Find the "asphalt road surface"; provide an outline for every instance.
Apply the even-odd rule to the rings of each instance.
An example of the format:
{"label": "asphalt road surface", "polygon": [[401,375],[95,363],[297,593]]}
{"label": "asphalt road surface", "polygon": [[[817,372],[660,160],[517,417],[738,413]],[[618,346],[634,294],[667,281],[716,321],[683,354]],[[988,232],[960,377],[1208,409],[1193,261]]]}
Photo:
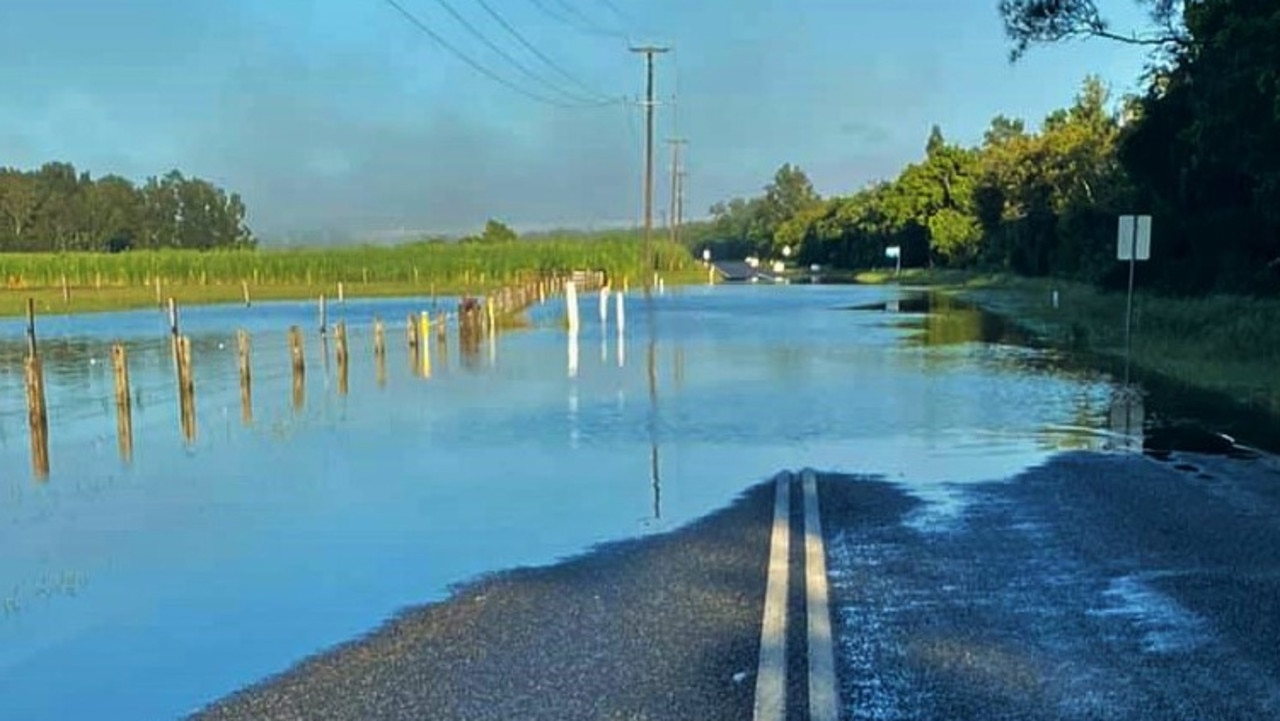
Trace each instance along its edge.
{"label": "asphalt road surface", "polygon": [[[1014,479],[953,488],[947,503],[924,504],[899,486],[874,478],[820,475],[818,487],[826,542],[841,719],[1133,719],[1280,719],[1280,466],[1275,461],[1175,455],[1167,459],[1078,453],[1063,455]],[[637,721],[751,719],[775,488],[769,483],[754,487],[732,506],[671,534],[610,545],[556,566],[497,574],[461,587],[448,601],[409,611],[376,631],[221,701],[196,716],[202,719],[492,719]],[[804,719],[804,594],[798,590],[800,495],[793,493],[787,719]]]}
{"label": "asphalt road surface", "polygon": [[1079,453],[1065,455],[1009,481],[957,490],[956,505],[922,505],[891,485],[869,479],[826,479],[823,496],[843,709],[847,719],[1072,719],[1245,720],[1280,719],[1280,469],[1274,459],[1240,460],[1176,455],[1168,459]]}

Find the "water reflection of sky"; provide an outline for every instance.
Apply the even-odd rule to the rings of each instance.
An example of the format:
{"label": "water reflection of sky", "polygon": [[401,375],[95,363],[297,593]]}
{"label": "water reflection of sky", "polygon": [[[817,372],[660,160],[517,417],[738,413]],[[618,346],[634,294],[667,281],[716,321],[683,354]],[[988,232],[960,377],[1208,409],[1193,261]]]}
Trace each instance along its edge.
{"label": "water reflection of sky", "polygon": [[[189,309],[182,319],[194,345],[199,437],[190,448],[182,444],[164,318],[156,311],[40,320],[50,402],[52,475],[43,485],[31,480],[21,381],[21,322],[0,322],[0,703],[2,718],[165,718],[181,714],[322,648],[363,632],[406,605],[443,597],[449,585],[490,570],[548,562],[602,541],[667,529],[707,513],[780,468],[808,466],[884,475],[933,500],[948,501],[950,484],[1007,477],[1061,448],[1091,447],[1107,416],[1107,379],[1059,372],[1045,352],[1021,347],[967,309],[893,313],[848,308],[897,298],[895,289],[855,287],[720,287],[686,289],[654,298],[652,317],[637,293],[630,296],[623,349],[612,326],[601,331],[595,296],[584,295],[576,377],[570,377],[559,301],[534,311],[532,330],[509,333],[464,359],[453,335],[445,351],[434,343],[431,378],[414,377],[404,342],[404,318],[431,302],[356,302],[331,306],[331,317],[350,323],[352,358],[350,395],[337,395],[333,361],[322,361],[313,304],[287,303]],[[127,467],[117,457],[108,344],[117,337],[129,344],[135,396],[134,459]],[[241,425],[234,333],[241,326],[254,333],[254,425]],[[286,328],[293,323],[307,329],[307,399],[301,411],[291,408]],[[371,321],[375,313],[388,321],[387,387],[375,383]]]}

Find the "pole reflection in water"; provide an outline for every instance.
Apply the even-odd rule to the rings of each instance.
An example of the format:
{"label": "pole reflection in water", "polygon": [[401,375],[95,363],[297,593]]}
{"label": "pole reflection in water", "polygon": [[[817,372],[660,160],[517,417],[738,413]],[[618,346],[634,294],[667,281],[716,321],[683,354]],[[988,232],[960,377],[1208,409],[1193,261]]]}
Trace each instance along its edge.
{"label": "pole reflection in water", "polygon": [[576,378],[578,373],[579,357],[579,339],[576,333],[570,332],[567,337],[568,349],[568,376],[571,378]]}
{"label": "pole reflection in water", "polygon": [[[661,519],[661,485],[658,428],[659,404],[657,377],[657,332],[653,297],[649,295],[646,299],[648,341],[647,358],[647,373],[650,404],[648,423],[648,429],[650,444],[650,467],[653,496],[653,516],[655,520]],[[619,313],[619,328],[623,318]]]}
{"label": "pole reflection in water", "polygon": [[1138,453],[1143,452],[1144,436],[1145,404],[1140,391],[1126,385],[1113,397],[1109,412],[1110,429],[1115,439],[1114,446],[1116,450]]}
{"label": "pole reflection in water", "polygon": [[579,446],[581,436],[579,426],[579,401],[578,388],[576,383],[571,383],[569,391],[568,416],[570,448],[576,450]]}

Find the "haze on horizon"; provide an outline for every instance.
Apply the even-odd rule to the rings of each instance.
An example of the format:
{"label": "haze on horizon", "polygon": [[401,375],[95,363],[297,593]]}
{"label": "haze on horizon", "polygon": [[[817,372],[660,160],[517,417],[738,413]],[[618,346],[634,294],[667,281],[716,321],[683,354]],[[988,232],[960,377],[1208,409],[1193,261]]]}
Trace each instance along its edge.
{"label": "haze on horizon", "polygon": [[[657,41],[676,49],[657,61],[658,107],[657,216],[664,212],[668,158],[662,138],[686,136],[687,213],[697,218],[715,201],[755,193],[782,163],[799,164],[823,194],[847,193],[920,157],[930,125],[938,123],[950,139],[974,143],[996,113],[1025,118],[1030,124],[1069,102],[1086,74],[1099,74],[1117,93],[1135,91],[1145,58],[1143,49],[1101,42],[1038,48],[1012,66],[994,0],[862,0],[716,0],[695,4],[671,0],[485,0],[514,29],[608,105],[565,109],[536,102],[470,67],[382,0],[298,0],[283,7],[242,0],[214,4],[145,0],[6,0],[0,14],[0,166],[32,168],[57,159],[98,176],[114,173],[138,180],[176,168],[243,195],[254,231],[267,241],[300,234],[322,239],[373,238],[407,232],[453,233],[474,230],[494,216],[520,229],[627,225],[639,218],[641,193],[643,61],[628,49],[629,42]],[[495,45],[559,89],[578,89],[519,43],[475,0],[401,0],[426,26],[491,72],[526,91],[555,96],[557,89],[534,83],[450,16],[451,6]],[[1141,9],[1118,0],[1105,9],[1120,27],[1141,27]]]}

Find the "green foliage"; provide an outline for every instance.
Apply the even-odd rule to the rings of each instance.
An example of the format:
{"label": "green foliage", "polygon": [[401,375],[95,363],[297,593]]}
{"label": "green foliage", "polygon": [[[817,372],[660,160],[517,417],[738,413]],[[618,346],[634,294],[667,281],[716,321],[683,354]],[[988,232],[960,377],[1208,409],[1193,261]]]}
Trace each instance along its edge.
{"label": "green foliage", "polygon": [[160,178],[150,178],[141,188],[119,176],[105,176],[95,181],[86,173],[78,174],[74,166],[64,163],[48,163],[38,170],[28,172],[0,167],[0,252],[51,251],[119,252],[136,248],[179,248],[200,249],[253,247],[254,239],[245,224],[246,209],[240,198],[200,179],[186,178],[176,170]]}
{"label": "green foliage", "polygon": [[[1009,35],[1019,53],[1036,42],[1050,42],[1078,34],[1146,44],[1158,49],[1146,96],[1126,103],[1124,129],[1111,145],[1091,148],[1093,159],[1110,157],[1120,162],[1131,190],[1128,202],[1094,207],[1153,213],[1156,250],[1146,269],[1150,282],[1172,293],[1205,293],[1224,290],[1269,293],[1280,291],[1280,75],[1276,71],[1275,49],[1280,43],[1280,15],[1273,0],[1221,0],[1183,3],[1172,0],[1144,0],[1151,10],[1152,27],[1130,36],[1113,33],[1092,0],[1006,0],[1001,6]],[[1096,268],[1081,274],[1114,286],[1123,282],[1122,273],[1098,273]]]}
{"label": "green foliage", "polygon": [[465,243],[503,244],[516,242],[519,238],[518,234],[512,229],[500,221],[489,219],[482,233],[478,236],[466,236],[458,242]]}
{"label": "green foliage", "polygon": [[[585,269],[603,270],[610,275],[640,280],[644,271],[643,244],[634,233],[621,232],[589,237],[563,239],[551,237],[534,242],[445,244],[429,241],[389,247],[369,246],[275,250],[219,250],[203,252],[180,250],[137,251],[118,254],[72,252],[60,254],[28,253],[0,254],[0,279],[11,289],[58,287],[64,276],[73,287],[141,286],[162,278],[165,283],[239,285],[243,280],[257,286],[286,285],[304,286],[349,283],[437,284],[458,287],[505,283],[540,274]],[[693,266],[688,251],[665,240],[653,243],[657,267],[664,272],[680,271]]]}

